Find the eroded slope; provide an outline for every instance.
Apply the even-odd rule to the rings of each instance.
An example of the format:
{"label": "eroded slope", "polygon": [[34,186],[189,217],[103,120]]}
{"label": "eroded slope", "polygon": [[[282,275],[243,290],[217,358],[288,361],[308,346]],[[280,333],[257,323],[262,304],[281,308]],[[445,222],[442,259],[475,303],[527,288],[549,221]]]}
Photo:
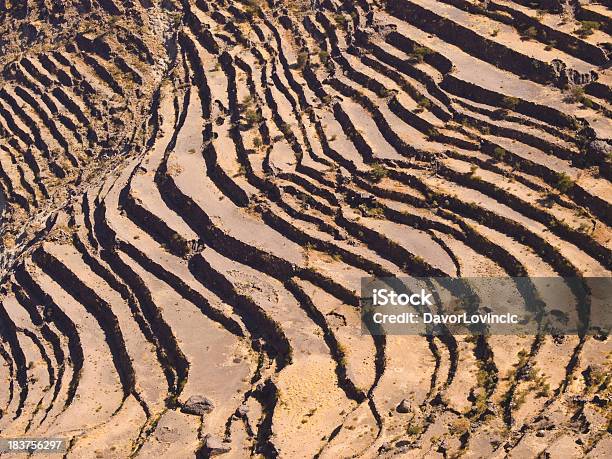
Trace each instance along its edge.
{"label": "eroded slope", "polygon": [[228,457],[279,457],[474,456],[605,456],[609,449],[609,344],[607,337],[551,337],[429,338],[413,336],[361,336],[358,307],[359,279],[364,276],[610,276],[610,11],[606,5],[550,2],[538,11],[527,2],[399,0],[385,2],[133,1],[102,0],[4,5],[0,19],[4,32],[0,91],[0,187],[7,203],[1,229],[0,377],[6,390],[0,393],[1,436],[56,436],[70,438],[68,457],[189,457],[223,453]]}

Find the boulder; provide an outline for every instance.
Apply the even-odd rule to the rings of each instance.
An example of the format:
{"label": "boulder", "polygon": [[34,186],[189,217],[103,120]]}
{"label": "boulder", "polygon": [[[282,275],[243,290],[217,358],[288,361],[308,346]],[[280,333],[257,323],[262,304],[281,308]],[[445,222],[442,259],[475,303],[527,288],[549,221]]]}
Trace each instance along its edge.
{"label": "boulder", "polygon": [[374,205],[376,201],[375,196],[369,193],[365,192],[349,192],[347,198],[347,202],[352,206],[358,206],[363,204],[366,205]]}
{"label": "boulder", "polygon": [[598,139],[591,141],[588,145],[588,149],[589,153],[598,156],[596,157],[601,157],[606,158],[612,155],[612,146],[607,141]]}
{"label": "boulder", "polygon": [[563,11],[564,3],[566,3],[562,0],[542,0],[540,4],[542,9],[555,13],[559,14]]}
{"label": "boulder", "polygon": [[183,405],[181,411],[188,414],[198,415],[201,416],[211,412],[214,408],[213,402],[209,399],[203,396],[199,395],[194,395],[189,398]]}
{"label": "boulder", "polygon": [[598,76],[596,72],[592,71],[584,73],[579,72],[574,69],[568,67],[566,63],[559,59],[553,59],[550,64],[551,64],[555,78],[561,86],[570,85],[584,85],[597,80]]}
{"label": "boulder", "polygon": [[205,437],[204,444],[204,449],[208,456],[214,456],[224,454],[230,451],[231,449],[230,445],[227,444],[217,437],[213,436],[209,434]]}
{"label": "boulder", "polygon": [[397,413],[407,413],[411,412],[411,405],[409,401],[405,399],[403,399],[396,408]]}
{"label": "boulder", "polygon": [[237,410],[238,415],[241,417],[243,417],[247,415],[249,411],[249,407],[245,404],[243,402]]}

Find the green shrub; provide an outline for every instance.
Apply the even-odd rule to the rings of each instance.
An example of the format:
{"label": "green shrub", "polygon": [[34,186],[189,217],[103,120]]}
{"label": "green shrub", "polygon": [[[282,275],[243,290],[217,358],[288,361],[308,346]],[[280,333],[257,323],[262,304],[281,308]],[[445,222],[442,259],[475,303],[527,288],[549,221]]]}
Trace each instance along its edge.
{"label": "green shrub", "polygon": [[557,181],[555,186],[561,193],[565,193],[574,186],[574,182],[569,175],[568,175],[564,172],[563,172],[559,174],[558,175]]}
{"label": "green shrub", "polygon": [[581,100],[582,105],[585,107],[589,108],[593,108],[594,106],[594,104],[592,100],[585,97],[584,96]]}
{"label": "green shrub", "polygon": [[329,58],[329,52],[325,50],[321,50],[320,52],[319,50],[318,56],[321,63],[321,64],[326,65],[327,65]]}
{"label": "green shrub", "polygon": [[235,177],[242,176],[246,175],[246,169],[244,165],[240,165],[240,166],[237,173],[236,172]]}
{"label": "green shrub", "polygon": [[574,33],[583,38],[592,35],[594,31],[600,29],[601,25],[599,22],[593,21],[581,21],[580,24],[581,24],[580,28],[575,30]]}
{"label": "green shrub", "polygon": [[507,153],[506,150],[498,146],[496,147],[495,147],[492,153],[493,156],[498,160],[502,161]]}
{"label": "green shrub", "polygon": [[504,96],[502,99],[502,106],[507,109],[511,110],[515,110],[518,106],[520,102],[520,99],[510,96]]}
{"label": "green shrub", "polygon": [[522,36],[527,39],[533,39],[537,38],[538,32],[538,30],[534,27],[532,26],[523,31]]}
{"label": "green shrub", "polygon": [[297,68],[301,70],[303,69],[308,61],[309,56],[308,52],[304,51],[303,51],[298,54],[297,59]]}
{"label": "green shrub", "polygon": [[255,110],[251,109],[248,109],[245,113],[245,120],[248,126],[253,126],[260,123],[262,119],[261,115]]}
{"label": "green shrub", "polygon": [[420,46],[415,46],[410,54],[411,54],[412,58],[417,62],[423,62],[426,56],[433,54],[432,50],[426,47]]}
{"label": "green shrub", "polygon": [[365,216],[372,218],[383,218],[384,216],[384,210],[383,208],[376,205],[371,206],[364,204],[360,204],[359,208]]}
{"label": "green shrub", "polygon": [[470,426],[470,421],[465,418],[458,418],[451,423],[449,427],[449,432],[453,435],[458,435],[458,436],[462,435],[469,430]]}
{"label": "green shrub", "polygon": [[251,95],[246,95],[243,99],[241,103],[241,108],[246,109],[250,107],[253,102],[253,99]]}
{"label": "green shrub", "polygon": [[285,137],[289,137],[292,133],[292,131],[291,127],[288,123],[284,122],[279,126],[279,129],[283,134]]}
{"label": "green shrub", "polygon": [[579,86],[571,86],[568,90],[564,98],[564,101],[568,102],[573,103],[581,102],[583,100],[585,91],[583,87]]}
{"label": "green shrub", "polygon": [[369,176],[372,182],[379,182],[388,175],[388,173],[387,169],[383,165],[379,163],[374,163],[376,164],[373,164],[370,171],[369,172]]}
{"label": "green shrub", "polygon": [[407,434],[415,436],[420,434],[423,430],[423,427],[415,422],[411,421],[410,421],[407,427]]}
{"label": "green shrub", "polygon": [[334,15],[334,20],[336,24],[337,25],[341,28],[343,29],[346,27],[348,20],[343,14],[339,13],[338,13]]}
{"label": "green shrub", "polygon": [[421,97],[418,101],[418,106],[423,108],[427,109],[431,107],[431,101],[428,99],[424,97]]}
{"label": "green shrub", "polygon": [[440,132],[436,129],[434,128],[432,128],[428,130],[426,134],[430,139],[435,139],[435,138],[440,136]]}

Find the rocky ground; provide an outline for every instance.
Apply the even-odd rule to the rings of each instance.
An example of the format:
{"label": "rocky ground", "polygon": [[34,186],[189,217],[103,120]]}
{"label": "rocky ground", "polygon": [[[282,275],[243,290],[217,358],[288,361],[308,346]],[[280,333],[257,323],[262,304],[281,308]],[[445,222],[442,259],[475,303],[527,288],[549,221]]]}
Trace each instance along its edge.
{"label": "rocky ground", "polygon": [[610,276],[612,267],[611,41],[612,5],[609,1],[449,0],[293,0],[0,0],[0,437],[59,437],[69,439],[67,458],[229,457],[337,458],[354,457],[609,457],[612,450],[610,398],[611,344],[607,336],[375,337],[360,334],[359,279],[365,276]]}

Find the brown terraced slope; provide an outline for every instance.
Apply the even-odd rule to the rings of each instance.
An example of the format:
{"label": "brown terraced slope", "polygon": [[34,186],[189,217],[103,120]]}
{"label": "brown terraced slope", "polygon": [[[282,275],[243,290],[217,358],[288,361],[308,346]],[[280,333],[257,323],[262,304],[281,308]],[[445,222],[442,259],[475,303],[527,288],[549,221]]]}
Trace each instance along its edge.
{"label": "brown terraced slope", "polygon": [[359,278],[366,276],[611,276],[611,258],[612,8],[610,1],[437,0],[0,0],[0,438],[55,437],[68,439],[68,458],[279,457],[283,458],[414,457],[609,457],[612,452],[610,402],[611,340],[604,336],[496,336],[486,337],[362,336],[359,315]]}

